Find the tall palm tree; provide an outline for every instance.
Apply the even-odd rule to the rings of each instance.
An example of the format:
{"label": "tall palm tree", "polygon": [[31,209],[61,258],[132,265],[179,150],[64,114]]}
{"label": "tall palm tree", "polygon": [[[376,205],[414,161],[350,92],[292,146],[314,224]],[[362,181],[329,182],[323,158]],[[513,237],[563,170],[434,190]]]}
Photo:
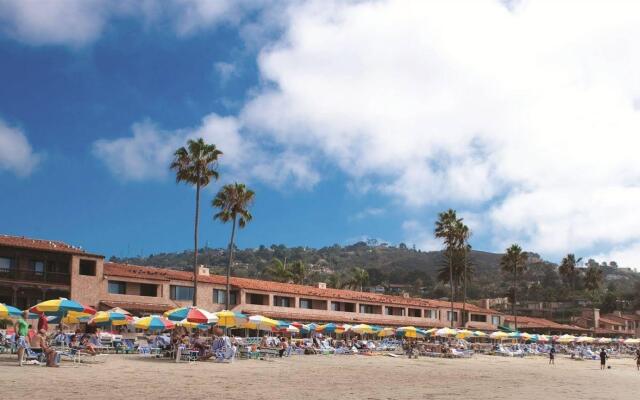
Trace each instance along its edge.
{"label": "tall palm tree", "polygon": [[457,232],[458,225],[462,220],[457,217],[455,210],[449,209],[448,211],[439,213],[434,232],[436,238],[443,239],[448,258],[449,270],[449,281],[451,289],[451,311],[450,326],[454,328],[454,285],[453,268],[454,250],[457,244],[458,233]]}
{"label": "tall palm tree", "polygon": [[287,269],[285,264],[278,258],[273,258],[270,263],[263,271],[263,273],[269,276],[276,281],[281,282],[287,282],[293,278],[292,272]]}
{"label": "tall palm tree", "polygon": [[358,290],[362,292],[364,288],[369,282],[369,275],[367,270],[363,268],[354,268],[351,273],[351,277],[350,282],[351,287]]}
{"label": "tall palm tree", "polygon": [[565,257],[563,258],[561,263],[558,269],[558,271],[568,285],[572,290],[575,290],[576,283],[576,279],[580,271],[577,268],[577,264],[583,259],[581,258],[576,259],[575,255],[570,253]]}
{"label": "tall palm tree", "polygon": [[519,245],[513,244],[507,249],[505,254],[501,258],[500,264],[502,271],[512,274],[513,278],[513,289],[512,310],[514,317],[515,330],[518,331],[516,306],[517,298],[517,293],[518,275],[524,272],[526,268],[526,263],[527,257]]}
{"label": "tall palm tree", "polygon": [[471,247],[468,242],[471,236],[471,232],[467,225],[465,225],[461,220],[456,224],[457,242],[457,248],[463,253],[462,262],[462,289],[463,303],[461,320],[464,328],[466,321],[466,298],[467,284],[469,275],[469,266],[468,257]]}
{"label": "tall palm tree", "polygon": [[290,271],[292,275],[292,279],[294,283],[299,284],[303,284],[307,276],[307,269],[306,265],[302,260],[298,260],[291,264]]}
{"label": "tall palm tree", "polygon": [[213,180],[217,180],[219,176],[217,171],[218,161],[218,157],[224,154],[213,144],[206,144],[203,139],[200,138],[196,140],[188,140],[187,147],[181,147],[174,152],[174,159],[169,168],[176,172],[176,183],[184,182],[188,184],[196,187],[196,199],[194,233],[194,253],[193,264],[194,280],[193,305],[196,306],[197,301],[198,254],[198,237],[199,217],[200,195],[201,188],[206,186]]}
{"label": "tall palm tree", "polygon": [[[603,270],[599,266],[595,266],[591,265],[586,271],[584,280],[585,288],[589,291],[592,307],[595,313],[596,305],[600,300],[599,297],[598,292],[601,286],[603,278]],[[594,323],[594,334],[597,327],[595,325],[595,320]]]}
{"label": "tall palm tree", "polygon": [[226,279],[226,309],[229,310],[230,290],[230,280],[231,268],[233,261],[233,255],[236,225],[241,229],[245,227],[253,218],[248,209],[254,201],[255,193],[243,184],[236,183],[224,185],[212,201],[212,206],[221,210],[213,216],[217,219],[224,223],[231,221],[232,225],[231,237],[229,244],[229,252]]}

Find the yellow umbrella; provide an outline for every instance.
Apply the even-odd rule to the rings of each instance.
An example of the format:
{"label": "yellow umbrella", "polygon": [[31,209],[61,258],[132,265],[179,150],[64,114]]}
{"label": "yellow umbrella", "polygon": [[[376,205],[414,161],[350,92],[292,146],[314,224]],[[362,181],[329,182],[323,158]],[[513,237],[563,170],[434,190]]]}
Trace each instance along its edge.
{"label": "yellow umbrella", "polygon": [[221,311],[214,314],[218,317],[217,325],[221,327],[240,327],[247,323],[248,319],[246,315],[239,313],[227,310]]}
{"label": "yellow umbrella", "polygon": [[595,338],[587,336],[581,336],[577,338],[576,342],[579,343],[593,343],[595,340]]}
{"label": "yellow umbrella", "polygon": [[426,336],[426,332],[417,328],[413,326],[405,326],[397,329],[397,333],[400,335],[404,337],[411,338],[421,338],[425,336]]}
{"label": "yellow umbrella", "polygon": [[445,327],[445,328],[438,329],[435,333],[436,336],[444,337],[456,335],[457,331],[456,329],[448,328]]}
{"label": "yellow umbrella", "polygon": [[499,331],[495,331],[497,332],[494,332],[489,335],[490,339],[499,340],[504,340],[509,338],[508,334],[505,332]]}
{"label": "yellow umbrella", "polygon": [[484,332],[480,331],[473,331],[473,336],[478,337],[485,337],[488,335]]}
{"label": "yellow umbrella", "polygon": [[365,324],[359,324],[351,327],[351,331],[352,331],[358,334],[370,334],[374,333],[374,332],[373,328],[369,325]]}
{"label": "yellow umbrella", "polygon": [[473,336],[473,332],[466,329],[462,329],[457,331],[456,338],[463,339],[470,336]]}
{"label": "yellow umbrella", "polygon": [[561,336],[560,336],[557,341],[564,344],[572,342],[576,340],[576,337],[572,335],[566,334]]}
{"label": "yellow umbrella", "polygon": [[378,336],[383,337],[393,336],[395,334],[395,330],[394,329],[389,327],[386,327],[382,329],[377,333]]}
{"label": "yellow umbrella", "polygon": [[249,317],[248,322],[244,323],[241,327],[252,329],[270,331],[275,327],[278,326],[278,321],[259,315],[254,315]]}

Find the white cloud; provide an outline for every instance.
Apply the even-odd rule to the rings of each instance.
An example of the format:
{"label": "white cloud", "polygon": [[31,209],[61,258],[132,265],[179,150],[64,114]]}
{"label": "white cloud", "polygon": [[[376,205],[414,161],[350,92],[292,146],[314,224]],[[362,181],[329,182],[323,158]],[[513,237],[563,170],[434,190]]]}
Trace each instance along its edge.
{"label": "white cloud", "polygon": [[38,154],[34,152],[26,136],[20,129],[7,125],[4,121],[0,120],[0,171],[5,170],[11,172],[20,177],[24,177],[30,175],[40,162],[42,157]]}
{"label": "white cloud", "polygon": [[214,63],[214,68],[218,75],[222,84],[224,84],[230,80],[233,76],[237,75],[237,68],[233,63],[221,62]]}
{"label": "white cloud", "polygon": [[147,121],[132,125],[132,136],[113,139],[100,139],[93,144],[93,154],[103,162],[115,176],[125,181],[158,180],[166,179],[170,174],[169,167],[175,150],[186,143],[188,139],[204,138],[206,142],[215,144],[223,153],[220,159],[220,167],[223,172],[221,178],[222,183],[234,181],[257,181],[264,182],[278,188],[290,183],[297,188],[311,188],[319,181],[319,174],[311,167],[309,157],[277,149],[267,152],[250,137],[244,137],[241,132],[242,128],[241,122],[234,117],[223,117],[216,114],[208,114],[198,127],[168,132],[161,130],[151,122]]}
{"label": "white cloud", "polygon": [[379,216],[383,214],[384,214],[385,210],[382,208],[372,207],[368,207],[358,212],[350,218],[353,220],[361,220],[367,218]]}
{"label": "white cloud", "polygon": [[435,251],[443,249],[443,243],[434,237],[433,228],[426,227],[422,222],[412,219],[403,222],[402,227],[405,239],[404,241],[409,247],[414,245],[419,249],[425,251]]}
{"label": "white cloud", "polygon": [[515,241],[549,256],[615,246],[631,241],[640,243],[640,214],[634,212],[640,188],[640,165],[637,161],[637,149],[640,145],[640,74],[640,49],[633,39],[640,34],[640,2],[511,2],[508,8],[498,1],[479,0],[471,2],[345,2],[313,1],[289,9],[289,25],[282,40],[262,50],[258,62],[266,88],[246,106],[241,116],[246,126],[269,138],[337,165],[355,181],[372,182],[374,188],[410,206],[467,206],[490,225],[496,249]]}

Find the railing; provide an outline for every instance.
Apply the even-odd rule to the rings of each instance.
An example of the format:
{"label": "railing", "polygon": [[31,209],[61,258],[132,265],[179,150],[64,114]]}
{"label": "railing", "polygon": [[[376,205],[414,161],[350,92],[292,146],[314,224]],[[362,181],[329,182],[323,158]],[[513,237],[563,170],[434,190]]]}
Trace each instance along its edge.
{"label": "railing", "polygon": [[8,270],[4,269],[0,271],[0,279],[18,280],[39,282],[61,284],[70,285],[70,275],[66,273],[48,272],[40,272],[32,270],[26,270],[10,269]]}

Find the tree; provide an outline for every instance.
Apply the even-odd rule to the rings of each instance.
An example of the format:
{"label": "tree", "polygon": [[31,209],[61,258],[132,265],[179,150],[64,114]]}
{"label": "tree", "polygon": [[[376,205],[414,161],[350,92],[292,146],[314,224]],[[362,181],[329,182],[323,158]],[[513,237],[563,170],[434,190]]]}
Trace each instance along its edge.
{"label": "tree", "polygon": [[201,188],[206,186],[213,180],[217,180],[219,176],[217,171],[218,161],[218,157],[223,154],[214,144],[206,144],[203,139],[201,138],[195,140],[188,140],[187,147],[181,147],[174,152],[174,159],[169,168],[176,172],[176,183],[184,182],[188,184],[196,187],[196,199],[194,233],[194,251],[193,264],[194,280],[193,305],[196,306],[197,302],[197,291],[198,287],[197,283],[198,273],[198,237],[200,192]]}
{"label": "tree", "polygon": [[353,268],[349,284],[354,289],[356,289],[362,292],[369,281],[369,275],[366,269],[360,268]]}
{"label": "tree", "polygon": [[514,317],[515,330],[517,331],[518,327],[517,322],[517,311],[516,309],[517,295],[518,275],[523,273],[526,268],[526,255],[518,244],[514,244],[507,248],[505,253],[502,257],[500,263],[502,271],[512,275],[513,279],[512,288],[512,310]]}
{"label": "tree", "polygon": [[558,269],[560,274],[571,289],[575,291],[576,285],[576,279],[580,271],[577,268],[577,264],[583,259],[581,258],[576,259],[574,254],[569,254],[565,257],[564,257]]}
{"label": "tree", "polygon": [[330,288],[341,289],[344,287],[342,276],[338,273],[333,273],[335,274],[331,274],[328,278],[327,284]]}
{"label": "tree", "polygon": [[462,220],[457,217],[455,210],[449,209],[448,211],[439,213],[434,232],[436,238],[443,239],[448,258],[449,270],[449,280],[451,291],[451,313],[450,324],[453,329],[454,323],[454,283],[453,270],[454,250],[456,247],[459,236],[459,230]]}
{"label": "tree", "polygon": [[268,266],[264,269],[263,273],[269,276],[274,280],[280,282],[289,282],[293,278],[293,274],[288,270],[286,266],[281,260],[277,258],[273,258]]}
{"label": "tree", "polygon": [[301,259],[292,263],[290,270],[292,277],[293,282],[297,284],[304,284],[307,276],[307,269],[306,265]]}
{"label": "tree", "polygon": [[468,257],[471,247],[468,243],[468,241],[471,236],[471,230],[463,223],[461,219],[456,226],[457,240],[458,249],[463,253],[462,262],[462,284],[463,294],[462,323],[464,328],[466,321],[466,307],[467,289],[467,285],[471,272]]}
{"label": "tree", "polygon": [[226,277],[226,309],[229,310],[230,290],[230,277],[233,260],[233,255],[236,225],[241,229],[245,227],[253,218],[248,209],[254,203],[255,193],[243,184],[235,183],[226,185],[220,190],[212,201],[212,206],[221,210],[214,215],[214,219],[220,220],[223,223],[232,222],[232,228],[228,251],[229,252]]}

